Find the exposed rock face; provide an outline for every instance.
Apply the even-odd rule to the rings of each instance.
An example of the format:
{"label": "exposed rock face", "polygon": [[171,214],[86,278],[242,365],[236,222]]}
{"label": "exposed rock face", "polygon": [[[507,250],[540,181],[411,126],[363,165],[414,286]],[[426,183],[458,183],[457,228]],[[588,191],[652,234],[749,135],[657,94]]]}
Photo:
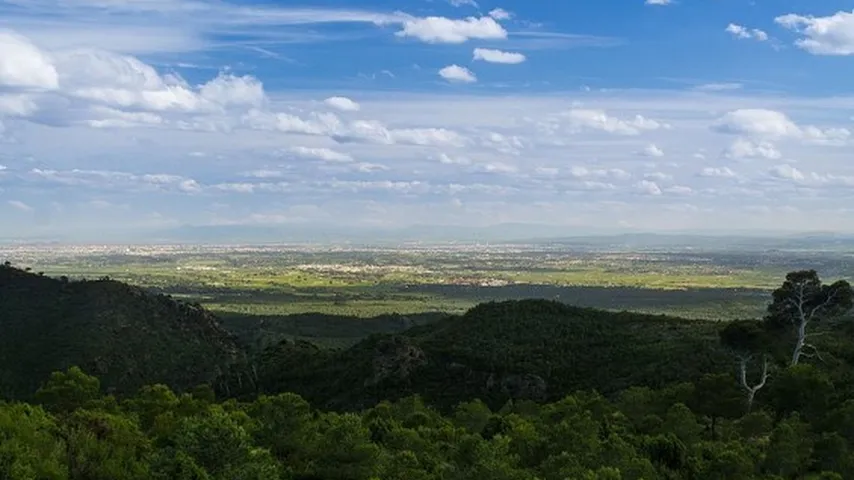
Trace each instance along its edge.
{"label": "exposed rock face", "polygon": [[546,398],[547,385],[546,381],[540,376],[533,374],[526,374],[518,375],[517,374],[504,376],[501,380],[500,385],[501,391],[514,399],[520,399],[540,401]]}
{"label": "exposed rock face", "polygon": [[375,354],[372,364],[372,375],[365,382],[366,386],[375,385],[389,379],[398,380],[406,380],[414,370],[427,364],[427,357],[424,351],[405,337],[395,336],[383,340],[377,345]]}

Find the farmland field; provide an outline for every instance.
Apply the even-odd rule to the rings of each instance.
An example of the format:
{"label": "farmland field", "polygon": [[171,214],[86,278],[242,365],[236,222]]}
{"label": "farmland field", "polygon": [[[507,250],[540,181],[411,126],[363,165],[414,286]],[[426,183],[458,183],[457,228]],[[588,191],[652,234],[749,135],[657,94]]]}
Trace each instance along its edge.
{"label": "farmland field", "polygon": [[373,248],[326,248],[299,246],[138,246],[4,247],[0,254],[14,263],[49,275],[91,279],[108,277],[202,303],[216,312],[256,315],[284,315],[308,312],[366,317],[390,313],[410,314],[425,312],[459,313],[481,301],[515,298],[551,298],[578,305],[676,315],[701,319],[724,319],[759,315],[770,291],[788,271],[807,265],[821,268],[823,276],[845,276],[854,262],[852,256],[837,252],[801,254],[791,253],[597,252],[551,247],[523,246],[448,246],[429,247]]}

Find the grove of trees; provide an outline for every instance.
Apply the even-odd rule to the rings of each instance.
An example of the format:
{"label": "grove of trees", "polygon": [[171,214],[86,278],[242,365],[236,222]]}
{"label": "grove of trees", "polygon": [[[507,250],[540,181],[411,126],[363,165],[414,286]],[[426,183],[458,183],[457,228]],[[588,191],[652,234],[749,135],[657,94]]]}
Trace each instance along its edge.
{"label": "grove of trees", "polygon": [[123,480],[127,479],[212,480],[570,480],[776,480],[789,479],[842,480],[854,478],[854,334],[849,316],[854,292],[845,280],[825,285],[814,271],[791,272],[773,295],[765,319],[732,321],[720,328],[720,345],[732,359],[731,368],[707,372],[695,380],[674,382],[654,388],[638,384],[606,396],[591,390],[580,390],[559,399],[540,403],[529,400],[509,400],[496,408],[474,397],[448,408],[431,405],[417,394],[350,411],[323,411],[296,393],[261,393],[253,398],[218,398],[213,389],[204,385],[180,393],[161,383],[143,387],[135,395],[105,395],[98,379],[75,367],[52,373],[29,402],[0,401],[0,480]]}

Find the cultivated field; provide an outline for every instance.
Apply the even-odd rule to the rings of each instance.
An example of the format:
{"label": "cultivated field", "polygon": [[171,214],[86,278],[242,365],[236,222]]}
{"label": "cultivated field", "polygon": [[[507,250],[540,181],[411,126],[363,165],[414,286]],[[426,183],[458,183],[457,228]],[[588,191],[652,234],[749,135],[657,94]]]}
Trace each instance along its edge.
{"label": "cultivated field", "polygon": [[398,248],[282,246],[175,246],[144,246],[6,247],[0,251],[0,257],[52,276],[65,275],[74,278],[112,278],[193,300],[221,313],[268,316],[313,313],[367,317],[390,313],[411,314],[426,312],[460,313],[478,302],[514,298],[549,298],[584,306],[675,315],[692,318],[716,320],[760,316],[771,289],[778,285],[787,271],[800,268],[819,268],[823,278],[842,277],[854,270],[854,257],[840,252],[813,253],[744,251],[723,253],[682,251],[639,252],[601,252],[562,246],[511,245],[507,246],[407,246]]}

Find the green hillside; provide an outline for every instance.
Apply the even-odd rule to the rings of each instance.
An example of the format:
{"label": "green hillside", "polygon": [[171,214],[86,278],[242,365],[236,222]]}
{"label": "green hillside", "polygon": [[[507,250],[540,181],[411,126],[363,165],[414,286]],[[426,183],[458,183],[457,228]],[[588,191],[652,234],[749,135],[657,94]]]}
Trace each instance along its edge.
{"label": "green hillside", "polygon": [[166,383],[178,390],[211,381],[242,355],[234,337],[222,329],[211,314],[198,306],[177,302],[166,296],[149,294],[141,289],[110,280],[70,282],[64,279],[54,279],[19,270],[8,265],[0,265],[0,398],[22,398],[32,394],[51,372],[75,365],[99,377],[108,392],[134,392],[141,386],[152,383]]}
{"label": "green hillside", "polygon": [[[822,284],[815,271],[792,272],[771,297],[766,318],[722,324],[573,307],[544,299],[483,303],[460,316],[430,319],[401,333],[375,334],[346,349],[328,349],[296,337],[263,349],[259,346],[293,328],[269,324],[273,317],[243,324],[233,318],[242,338],[256,343],[251,355],[242,356],[233,338],[205,310],[108,280],[76,283],[51,279],[7,267],[0,268],[0,361],[4,390],[0,395],[0,479],[19,480],[238,480],[466,480],[470,479],[523,480],[848,480],[854,469],[854,324],[850,315],[854,292],[846,281]],[[395,331],[413,319],[388,316],[373,327]],[[811,321],[803,349],[798,350],[798,321]],[[360,329],[342,330],[342,338],[354,338]],[[186,387],[215,379],[213,386]],[[347,319],[330,317],[328,327]],[[28,396],[28,404],[8,398]]]}
{"label": "green hillside", "polygon": [[304,395],[315,404],[338,409],[364,408],[380,401],[418,393],[430,403],[446,407],[476,397],[496,408],[512,397],[546,401],[558,399],[573,391],[595,389],[605,394],[612,394],[634,385],[658,387],[674,382],[695,380],[705,373],[728,368],[731,362],[718,345],[717,324],[629,313],[617,313],[574,307],[547,300],[524,300],[482,304],[459,316],[454,316],[395,335],[374,335],[346,350],[322,350],[304,342],[284,341],[254,357],[251,366],[221,385],[229,393],[255,394],[256,380],[258,390],[269,393],[291,391]]}

